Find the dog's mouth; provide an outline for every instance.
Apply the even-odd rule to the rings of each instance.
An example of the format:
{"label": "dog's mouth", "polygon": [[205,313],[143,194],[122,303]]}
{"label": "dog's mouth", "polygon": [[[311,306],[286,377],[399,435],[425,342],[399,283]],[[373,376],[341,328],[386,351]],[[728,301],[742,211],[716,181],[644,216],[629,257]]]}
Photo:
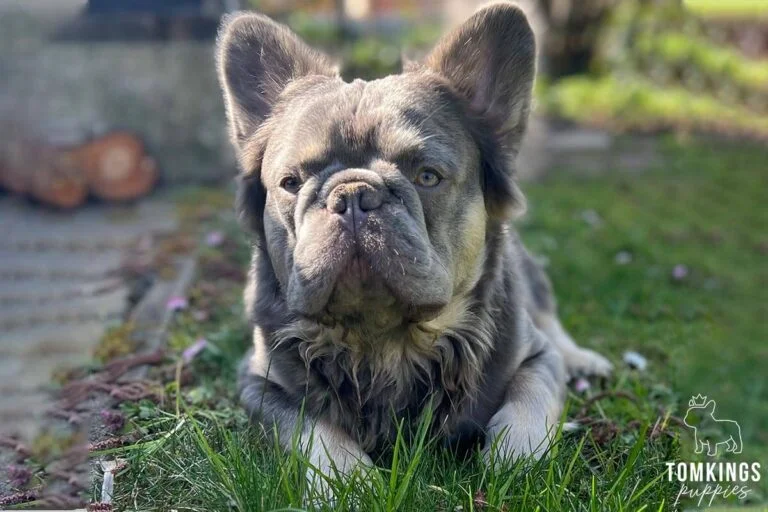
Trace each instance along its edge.
{"label": "dog's mouth", "polygon": [[421,322],[430,320],[438,316],[447,304],[443,302],[416,304],[409,302],[409,291],[395,288],[383,278],[365,256],[355,253],[340,273],[328,302],[320,317],[334,321],[347,323],[351,321],[367,323],[383,328],[406,322]]}
{"label": "dog's mouth", "polygon": [[360,285],[364,285],[368,282],[377,278],[372,266],[365,257],[360,254],[359,250],[355,250],[348,262],[346,266],[340,273],[337,283],[345,284]]}
{"label": "dog's mouth", "polygon": [[354,235],[325,219],[315,223],[309,240],[299,237],[294,255],[294,269],[287,296],[290,308],[303,316],[318,317],[344,322],[356,321],[384,328],[396,323],[419,322],[435,318],[450,300],[452,288],[451,278],[430,244],[425,232],[401,211],[381,209]]}

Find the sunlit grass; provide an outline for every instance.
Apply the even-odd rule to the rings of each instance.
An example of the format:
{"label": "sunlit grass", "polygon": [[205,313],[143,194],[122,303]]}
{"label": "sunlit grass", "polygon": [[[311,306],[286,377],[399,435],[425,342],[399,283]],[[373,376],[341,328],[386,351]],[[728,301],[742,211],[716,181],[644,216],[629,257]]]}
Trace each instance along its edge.
{"label": "sunlit grass", "polygon": [[734,16],[745,17],[758,16],[768,18],[768,4],[763,0],[684,0],[684,4],[687,9],[698,14],[710,16]]}
{"label": "sunlit grass", "polygon": [[[565,169],[538,183],[525,185],[531,210],[519,227],[531,251],[545,258],[556,289],[564,323],[580,343],[609,355],[618,367],[614,376],[602,385],[596,382],[585,395],[570,394],[566,415],[571,420],[584,406],[593,425],[570,432],[560,432],[545,458],[492,468],[476,453],[462,461],[423,431],[407,440],[402,437],[369,473],[328,481],[337,499],[333,503],[313,494],[305,478],[308,462],[300,451],[282,451],[270,437],[251,427],[235,400],[235,368],[248,343],[247,328],[233,296],[240,283],[234,280],[226,287],[201,274],[201,297],[213,300],[210,318],[202,323],[182,315],[173,332],[177,350],[204,334],[210,345],[194,362],[195,382],[184,388],[182,396],[161,406],[146,402],[123,406],[131,425],[141,433],[138,443],[105,454],[125,458],[129,465],[115,478],[116,501],[120,510],[258,511],[262,510],[457,511],[602,511],[671,510],[680,486],[666,480],[666,461],[695,460],[686,431],[673,428],[669,415],[682,414],[690,394],[703,393],[717,400],[720,414],[739,421],[745,441],[743,460],[767,460],[768,389],[763,382],[767,359],[768,271],[764,265],[768,244],[766,151],[761,148],[698,143],[690,146],[671,144],[663,150],[663,164],[641,173],[581,177]],[[648,357],[649,370],[640,372],[623,367],[620,356],[628,348]],[[247,242],[239,240],[234,259],[245,265]],[[767,496],[764,481],[752,496],[758,502]],[[679,264],[688,269],[684,278],[674,278],[672,271]],[[589,405],[588,398],[604,391],[607,397]],[[617,263],[618,252],[632,256]],[[212,293],[213,282],[222,293]],[[621,399],[616,391],[634,399]]]}

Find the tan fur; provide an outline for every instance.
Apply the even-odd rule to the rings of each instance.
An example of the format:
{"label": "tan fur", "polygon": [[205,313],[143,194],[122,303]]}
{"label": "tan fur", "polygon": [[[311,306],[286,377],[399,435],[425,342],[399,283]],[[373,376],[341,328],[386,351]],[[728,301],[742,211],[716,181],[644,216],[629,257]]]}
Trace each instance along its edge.
{"label": "tan fur", "polygon": [[[415,380],[423,372],[427,372],[432,361],[441,360],[443,365],[456,364],[454,352],[445,335],[465,329],[473,330],[476,334],[477,350],[464,352],[461,364],[467,368],[464,385],[472,392],[481,374],[479,370],[483,363],[482,358],[490,351],[492,333],[476,330],[477,320],[469,309],[470,300],[465,297],[457,297],[443,309],[439,316],[429,321],[413,324],[403,331],[398,331],[399,336],[372,338],[358,330],[336,326],[331,327],[308,320],[299,320],[281,330],[277,336],[278,340],[296,338],[306,340],[301,346],[302,357],[308,368],[311,361],[321,357],[350,357],[353,369],[365,364],[373,370],[373,380],[379,387],[394,386],[395,395],[408,395]],[[359,402],[364,402],[369,397],[359,396]]]}
{"label": "tan fur", "polygon": [[485,240],[487,220],[487,212],[482,201],[477,201],[467,205],[462,232],[464,236],[455,259],[454,277],[454,295],[459,295],[467,292],[473,288],[479,280],[482,272],[485,255]]}

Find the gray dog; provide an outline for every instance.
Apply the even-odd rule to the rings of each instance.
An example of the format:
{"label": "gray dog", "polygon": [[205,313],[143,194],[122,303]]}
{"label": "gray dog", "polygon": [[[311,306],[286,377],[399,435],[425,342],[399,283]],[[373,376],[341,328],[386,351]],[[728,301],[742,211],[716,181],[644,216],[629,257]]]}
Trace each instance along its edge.
{"label": "gray dog", "polygon": [[484,439],[486,455],[494,447],[502,459],[542,454],[562,410],[566,378],[576,374],[607,374],[612,367],[604,357],[576,345],[559,323],[548,279],[523,248],[509,221],[524,208],[524,198],[515,183],[513,163],[527,124],[535,72],[535,38],[521,9],[503,2],[484,8],[443,39],[423,63],[410,65],[403,73],[372,81],[344,82],[326,56],[308,47],[288,29],[259,14],[241,13],[225,20],[218,43],[218,67],[232,139],[241,165],[239,210],[256,237],[245,303],[254,326],[254,349],[242,366],[241,399],[253,419],[276,431],[283,446],[306,449],[313,467],[326,474],[372,465],[371,456],[391,444],[400,421],[415,422],[429,408],[433,434],[446,439]]}

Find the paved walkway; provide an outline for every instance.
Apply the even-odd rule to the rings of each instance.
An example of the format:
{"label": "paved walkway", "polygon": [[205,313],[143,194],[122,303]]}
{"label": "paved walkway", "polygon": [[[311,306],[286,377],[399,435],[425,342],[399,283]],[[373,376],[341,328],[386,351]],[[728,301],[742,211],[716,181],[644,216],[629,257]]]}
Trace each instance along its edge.
{"label": "paved walkway", "polygon": [[173,205],[158,198],[149,199],[132,206],[91,205],[74,213],[52,212],[8,196],[0,196],[0,346],[0,433],[18,433],[29,439],[40,430],[42,413],[47,403],[45,388],[50,384],[52,372],[78,366],[91,360],[93,351],[108,328],[121,322],[127,315],[133,296],[124,271],[128,256],[138,247],[151,247],[156,235],[173,232],[177,227]]}

